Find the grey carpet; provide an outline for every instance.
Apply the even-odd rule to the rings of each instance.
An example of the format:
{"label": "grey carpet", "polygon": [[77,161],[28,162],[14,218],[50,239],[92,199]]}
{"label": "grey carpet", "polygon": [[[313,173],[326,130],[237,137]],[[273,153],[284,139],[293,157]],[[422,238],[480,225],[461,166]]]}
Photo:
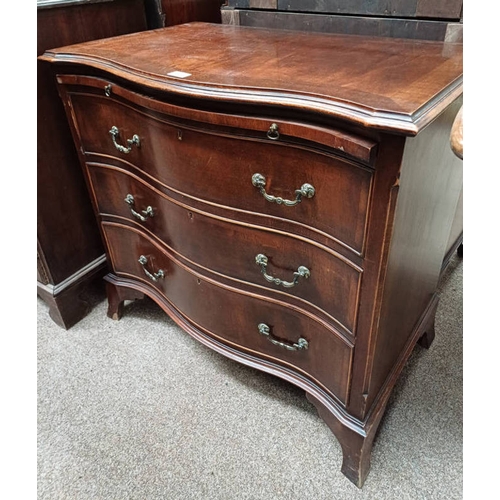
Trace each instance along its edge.
{"label": "grey carpet", "polygon": [[299,389],[275,377],[238,364],[206,348],[183,332],[150,300],[128,303],[121,321],[108,320],[102,286],[87,293],[94,307],[88,316],[67,332],[50,321],[47,306],[38,298],[38,499],[43,500],[140,500],[167,499],[171,500],[374,499],[448,499],[462,499],[462,261],[454,256],[441,282],[442,294],[436,317],[436,339],[428,351],[417,346],[393,393],[373,448],[371,471],[362,491],[356,488],[340,472],[342,454],[338,442]]}

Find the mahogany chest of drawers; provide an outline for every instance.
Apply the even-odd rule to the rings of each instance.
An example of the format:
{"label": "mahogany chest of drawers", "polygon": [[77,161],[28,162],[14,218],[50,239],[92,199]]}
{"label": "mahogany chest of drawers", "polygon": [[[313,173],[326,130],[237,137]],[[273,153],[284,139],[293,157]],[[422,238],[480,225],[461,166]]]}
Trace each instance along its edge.
{"label": "mahogany chest of drawers", "polygon": [[433,322],[438,301],[437,284],[462,183],[461,163],[449,146],[450,127],[462,103],[462,45],[266,30],[200,23],[192,23],[47,51],[41,59],[51,62],[78,150],[112,272],[106,276],[110,318],[121,318],[123,301],[150,296],[187,332],[206,345],[235,360],[279,376],[302,388],[342,445],[344,474],[360,488],[368,472],[373,439],[394,385],[417,340],[428,347],[434,335]]}

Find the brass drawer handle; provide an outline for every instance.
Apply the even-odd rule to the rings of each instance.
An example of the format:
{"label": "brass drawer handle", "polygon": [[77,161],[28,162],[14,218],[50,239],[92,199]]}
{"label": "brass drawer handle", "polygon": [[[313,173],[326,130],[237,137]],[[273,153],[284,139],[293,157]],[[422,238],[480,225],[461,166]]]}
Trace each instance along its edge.
{"label": "brass drawer handle", "polygon": [[142,214],[136,211],[134,208],[135,201],[133,195],[127,194],[124,200],[129,206],[131,212],[133,216],[142,222],[146,222],[148,217],[152,218],[154,215],[153,207],[149,206],[144,211],[143,209]]}
{"label": "brass drawer handle", "polygon": [[293,281],[289,282],[282,280],[279,278],[275,278],[267,273],[267,269],[268,259],[264,254],[258,254],[255,258],[256,263],[261,266],[261,271],[265,279],[269,282],[288,288],[295,287],[298,283],[298,281],[301,277],[306,279],[310,277],[310,272],[308,268],[304,266],[299,266],[297,270],[294,274]]}
{"label": "brass drawer handle", "polygon": [[264,336],[273,344],[288,350],[294,351],[297,350],[308,349],[309,345],[307,340],[301,337],[298,339],[297,343],[290,344],[282,341],[277,340],[271,336],[270,327],[264,323],[260,323],[258,326],[258,330],[260,334]]}
{"label": "brass drawer handle", "polygon": [[113,143],[117,150],[123,153],[127,154],[131,151],[133,144],[140,148],[140,137],[136,134],[133,135],[132,139],[127,139],[128,148],[122,145],[117,142],[117,138],[119,137],[119,129],[114,125],[109,132],[111,135]]}
{"label": "brass drawer handle", "polygon": [[264,176],[259,173],[255,173],[252,177],[252,184],[259,189],[261,193],[267,201],[276,203],[280,205],[282,204],[288,206],[294,206],[301,202],[304,195],[307,198],[312,198],[315,194],[315,188],[311,184],[307,183],[303,184],[300,189],[296,190],[295,193],[296,198],[292,201],[270,195],[266,193],[265,188],[266,180]]}
{"label": "brass drawer handle", "polygon": [[141,255],[138,260],[138,261],[143,267],[144,272],[148,278],[149,278],[153,281],[156,282],[160,279],[164,278],[165,274],[163,270],[161,269],[157,272],[153,274],[147,270],[146,265],[148,263],[148,259],[143,255]]}
{"label": "brass drawer handle", "polygon": [[272,140],[278,140],[280,136],[278,129],[278,125],[275,123],[273,123],[270,127],[267,133],[267,137]]}

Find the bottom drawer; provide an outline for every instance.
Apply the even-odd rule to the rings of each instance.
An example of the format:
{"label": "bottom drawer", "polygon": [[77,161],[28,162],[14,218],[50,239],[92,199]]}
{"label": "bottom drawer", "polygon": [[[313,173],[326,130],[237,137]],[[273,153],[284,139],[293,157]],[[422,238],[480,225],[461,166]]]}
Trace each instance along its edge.
{"label": "bottom drawer", "polygon": [[343,404],[347,402],[352,353],[352,347],[348,344],[323,323],[310,314],[293,309],[281,302],[247,293],[221,284],[197,273],[167,254],[161,246],[135,228],[105,221],[102,225],[114,271],[118,275],[138,280],[154,287],[194,326],[213,337],[239,350],[290,368],[320,385]]}

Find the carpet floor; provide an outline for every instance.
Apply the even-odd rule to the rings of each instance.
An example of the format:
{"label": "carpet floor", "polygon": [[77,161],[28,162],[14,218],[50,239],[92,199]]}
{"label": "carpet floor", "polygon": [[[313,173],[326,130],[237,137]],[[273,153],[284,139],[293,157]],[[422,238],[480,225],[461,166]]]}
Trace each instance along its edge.
{"label": "carpet floor", "polygon": [[340,445],[300,389],[275,377],[236,363],[204,347],[182,331],[149,299],[127,303],[122,320],[114,321],[106,317],[107,305],[102,285],[87,292],[93,310],[68,332],[60,328],[48,317],[48,307],[38,298],[38,394],[37,487],[39,500],[271,500],[338,499],[402,500],[461,499],[463,483],[462,261],[455,255],[441,280],[441,297],[436,318],[436,339],[428,351],[417,345],[394,390],[373,447],[371,471],[361,491],[340,474],[342,456]]}

